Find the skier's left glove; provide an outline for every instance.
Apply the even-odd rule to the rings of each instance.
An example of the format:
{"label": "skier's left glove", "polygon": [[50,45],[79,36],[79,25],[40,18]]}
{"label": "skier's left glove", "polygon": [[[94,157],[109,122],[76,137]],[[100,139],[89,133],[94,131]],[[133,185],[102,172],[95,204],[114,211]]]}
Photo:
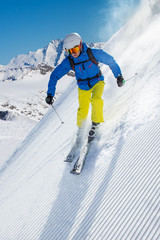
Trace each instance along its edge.
{"label": "skier's left glove", "polygon": [[122,75],[119,75],[117,78],[117,83],[118,87],[122,87],[125,83],[125,81]]}
{"label": "skier's left glove", "polygon": [[53,98],[53,96],[49,95],[47,95],[46,99],[45,99],[47,104],[52,105],[54,101]]}

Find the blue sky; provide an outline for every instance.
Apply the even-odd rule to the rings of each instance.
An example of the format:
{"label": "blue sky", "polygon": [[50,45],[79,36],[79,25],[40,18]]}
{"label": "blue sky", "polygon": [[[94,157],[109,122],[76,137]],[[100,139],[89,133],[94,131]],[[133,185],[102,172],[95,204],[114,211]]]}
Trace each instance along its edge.
{"label": "blue sky", "polygon": [[119,29],[128,19],[129,15],[133,13],[140,2],[140,0],[83,0],[79,1],[67,0],[56,0],[58,1],[50,0],[0,0],[0,20],[1,24],[0,37],[0,64],[4,65],[8,64],[10,60],[20,54],[26,54],[30,51],[34,51],[47,45],[54,39],[62,39],[67,34],[71,32],[78,32],[82,37],[85,42],[104,42],[108,40],[111,35]]}

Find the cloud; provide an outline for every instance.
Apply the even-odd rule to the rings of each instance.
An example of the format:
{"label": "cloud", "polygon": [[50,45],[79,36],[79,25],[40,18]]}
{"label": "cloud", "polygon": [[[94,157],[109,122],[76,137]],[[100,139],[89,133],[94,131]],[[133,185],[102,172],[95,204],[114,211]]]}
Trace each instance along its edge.
{"label": "cloud", "polygon": [[99,33],[99,37],[100,41],[106,41],[125,24],[136,10],[140,3],[140,0],[117,0],[113,1],[111,0],[107,0],[106,7],[106,8],[101,11],[101,13],[103,20],[103,26],[100,30]]}

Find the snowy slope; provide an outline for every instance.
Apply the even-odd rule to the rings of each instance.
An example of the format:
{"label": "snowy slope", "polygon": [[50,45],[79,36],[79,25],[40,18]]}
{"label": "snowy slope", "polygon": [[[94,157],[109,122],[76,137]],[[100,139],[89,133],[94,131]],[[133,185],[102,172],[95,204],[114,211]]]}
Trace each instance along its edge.
{"label": "snowy slope", "polygon": [[[137,18],[133,20],[113,37],[110,42],[106,44],[105,49],[114,55],[121,67],[126,79],[137,73],[136,77],[130,79],[123,88],[118,88],[114,78],[106,66],[101,66],[106,80],[104,95],[104,112],[105,122],[100,126],[98,138],[93,144],[87,158],[86,164],[81,175],[77,176],[69,174],[72,164],[64,164],[64,159],[73,144],[76,127],[76,113],[78,105],[77,96],[77,88],[74,81],[68,82],[65,92],[61,94],[55,103],[56,110],[63,119],[64,123],[62,125],[51,107],[47,113],[31,132],[16,152],[0,167],[0,239],[4,240],[8,239],[43,240],[53,239],[62,240],[71,239],[80,240],[137,239],[158,239],[159,235],[158,195],[160,147],[160,83],[159,79],[160,57],[159,36],[157,32],[160,28],[160,18],[158,14],[153,15],[149,11],[149,22],[137,32],[130,33],[130,26],[137,23]],[[132,41],[125,39],[124,35],[130,36],[134,36]],[[86,125],[90,127],[90,117]]]}
{"label": "snowy slope", "polygon": [[[46,96],[47,87],[50,74],[50,72],[44,76],[38,73],[33,76],[27,76],[22,80],[12,81],[8,81],[0,82],[0,114],[3,113],[8,112],[8,115],[5,121],[0,118],[0,149],[1,153],[0,160],[0,166],[9,158],[37,123],[45,114],[48,110],[49,106],[45,102],[44,100]],[[73,81],[73,77],[64,77],[65,85],[62,80],[57,87],[57,92],[54,99],[58,99],[61,95],[68,87],[69,84]]]}

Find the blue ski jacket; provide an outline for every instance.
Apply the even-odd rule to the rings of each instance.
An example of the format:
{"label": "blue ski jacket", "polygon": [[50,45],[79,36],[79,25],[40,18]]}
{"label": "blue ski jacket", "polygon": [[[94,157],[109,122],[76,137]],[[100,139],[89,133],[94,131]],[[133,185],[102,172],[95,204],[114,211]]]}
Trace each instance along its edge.
{"label": "blue ski jacket", "polygon": [[[80,89],[85,90],[89,90],[99,81],[103,81],[105,77],[101,74],[99,77],[98,75],[100,71],[99,67],[89,59],[89,57],[87,53],[87,46],[84,42],[83,45],[82,52],[79,57],[75,58],[71,56],[73,59],[75,64],[80,63],[81,64],[75,65],[75,75],[77,80],[77,84]],[[55,95],[56,85],[58,80],[60,79],[72,69],[68,56],[52,71],[48,85],[48,89],[47,94],[53,96]],[[99,62],[108,65],[116,79],[119,75],[121,75],[121,71],[119,66],[111,55],[107,54],[106,52],[101,49],[92,49],[92,52],[98,63]],[[92,78],[89,80],[89,84],[88,85],[88,80],[84,80],[88,78]],[[85,63],[86,60],[90,60],[86,62]]]}

